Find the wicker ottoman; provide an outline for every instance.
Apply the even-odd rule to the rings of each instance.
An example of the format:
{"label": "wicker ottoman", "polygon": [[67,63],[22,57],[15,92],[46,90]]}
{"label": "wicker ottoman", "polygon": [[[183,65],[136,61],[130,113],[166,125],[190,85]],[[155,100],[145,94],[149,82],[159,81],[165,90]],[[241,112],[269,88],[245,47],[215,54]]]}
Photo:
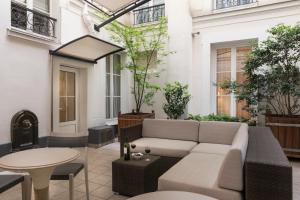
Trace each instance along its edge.
{"label": "wicker ottoman", "polygon": [[162,192],[157,192],[149,193],[141,195],[128,199],[129,200],[218,200],[204,195],[187,192],[171,191],[160,191]]}
{"label": "wicker ottoman", "polygon": [[158,156],[149,155],[150,161],[148,162],[144,160],[136,160],[124,161],[123,158],[117,160],[112,162],[112,187],[113,191],[126,196],[134,196],[150,192],[153,192],[157,190],[157,186],[159,174],[159,165],[160,157]]}

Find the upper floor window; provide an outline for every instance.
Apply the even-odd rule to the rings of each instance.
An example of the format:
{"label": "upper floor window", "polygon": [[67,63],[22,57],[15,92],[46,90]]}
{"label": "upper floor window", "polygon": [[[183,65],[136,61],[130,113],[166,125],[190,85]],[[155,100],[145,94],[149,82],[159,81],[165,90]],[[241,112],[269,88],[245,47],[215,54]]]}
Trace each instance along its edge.
{"label": "upper floor window", "polygon": [[141,6],[137,9],[133,11],[134,15],[134,23],[135,25],[153,22],[159,21],[160,18],[164,16],[165,16],[165,7],[164,0],[153,0]]}
{"label": "upper floor window", "polygon": [[56,19],[50,17],[50,0],[35,0],[31,1],[19,0],[13,0],[11,3],[11,26],[17,28],[41,35],[54,38],[55,36],[55,29]]}
{"label": "upper floor window", "polygon": [[249,4],[257,2],[257,0],[216,0],[216,9],[220,9],[232,7],[237,6]]}

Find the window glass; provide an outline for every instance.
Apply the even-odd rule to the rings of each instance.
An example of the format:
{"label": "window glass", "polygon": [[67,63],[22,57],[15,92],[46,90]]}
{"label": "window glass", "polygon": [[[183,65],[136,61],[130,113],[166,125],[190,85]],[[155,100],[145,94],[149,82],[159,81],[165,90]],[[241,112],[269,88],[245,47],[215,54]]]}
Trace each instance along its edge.
{"label": "window glass", "polygon": [[164,0],[153,0],[153,5],[157,5],[164,4]]}
{"label": "window glass", "polygon": [[60,82],[59,89],[59,93],[60,97],[59,98],[59,116],[60,122],[67,122],[76,120],[76,91],[75,93],[76,85],[75,79],[77,75],[73,72],[63,71],[61,69],[60,74],[60,79],[59,84]]}
{"label": "window glass", "polygon": [[[246,80],[246,78],[243,73],[243,68],[250,52],[252,47],[246,46],[245,47],[227,48],[217,49],[217,53],[216,76],[216,80],[217,84],[223,83],[225,81],[236,81],[238,84]],[[223,114],[230,115],[235,112],[235,116],[243,118],[249,118],[250,116],[248,112],[242,109],[246,103],[245,101],[237,101],[234,97],[234,95],[229,93],[228,91],[224,90],[217,86],[217,97],[216,101],[217,105],[217,114]],[[231,76],[235,73],[235,77]],[[236,105],[233,108],[232,105]],[[236,53],[231,53],[234,51]]]}
{"label": "window glass", "polygon": [[49,0],[33,0],[33,6],[34,8],[42,11],[45,12],[49,13],[49,9],[50,11],[49,6],[50,8],[49,4]]}
{"label": "window glass", "polygon": [[121,106],[121,56],[117,54],[116,54],[106,58],[106,118],[114,118],[118,117],[118,113],[120,112]]}
{"label": "window glass", "polygon": [[[217,52],[217,84],[223,83],[223,82],[228,80],[229,82],[231,79],[231,48],[226,48],[222,49],[218,49]],[[223,90],[219,87],[217,87],[217,114],[222,114],[230,115],[230,109],[231,109],[230,105],[231,99],[231,95],[227,93],[229,92]]]}
{"label": "window glass", "polygon": [[[240,47],[236,49],[237,54],[236,61],[236,79],[237,83],[241,83],[247,79],[243,73],[243,67],[245,66],[245,62],[247,61],[248,56],[251,51],[251,47]],[[248,112],[242,109],[246,104],[246,102],[244,101],[237,101],[236,106],[236,116],[239,117],[247,119],[250,117],[249,112]]]}

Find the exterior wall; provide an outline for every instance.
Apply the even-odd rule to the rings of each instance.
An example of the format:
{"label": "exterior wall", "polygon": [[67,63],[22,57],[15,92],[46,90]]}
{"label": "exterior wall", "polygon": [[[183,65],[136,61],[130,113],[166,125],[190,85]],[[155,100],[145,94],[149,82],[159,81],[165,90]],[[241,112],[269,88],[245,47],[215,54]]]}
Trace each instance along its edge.
{"label": "exterior wall", "polygon": [[[0,144],[10,143],[10,120],[15,113],[23,109],[28,109],[34,112],[37,116],[39,120],[39,137],[50,136],[52,127],[51,121],[52,105],[52,59],[49,53],[49,49],[54,49],[65,43],[83,35],[88,34],[89,30],[85,24],[82,17],[83,7],[82,1],[76,0],[51,0],[51,16],[57,19],[57,39],[53,41],[47,41],[17,33],[10,30],[10,8],[11,0],[2,0],[0,3],[0,18],[0,49],[2,65],[0,67],[0,90],[2,97],[0,104]],[[83,102],[87,107],[87,115],[86,126],[89,127],[102,124],[106,121],[105,116],[105,59],[102,59],[93,67],[86,69],[87,79],[87,102]],[[127,99],[128,97],[126,72],[124,72],[122,79],[122,96],[124,100],[121,106],[123,110],[130,110]],[[109,34],[102,29],[101,33],[96,35],[102,39],[109,40]],[[90,15],[95,22],[99,23],[101,20],[94,14],[95,10],[89,9]],[[125,23],[128,21],[128,15],[119,20]]]}
{"label": "exterior wall", "polygon": [[[165,58],[165,61],[157,68],[165,70],[161,73],[161,77],[155,82],[160,84],[163,87],[165,83],[177,81],[187,84],[189,83],[189,75],[191,74],[192,62],[192,18],[190,14],[189,0],[165,0],[166,15],[168,19],[168,30],[169,38],[168,45],[167,49],[175,53],[170,55]],[[155,103],[152,107],[144,106],[142,110],[144,112],[151,112],[151,110],[154,110],[157,118],[167,118],[162,108],[163,104],[165,100],[162,92],[158,92],[155,98]]]}
{"label": "exterior wall", "polygon": [[0,144],[6,143],[10,142],[10,120],[15,113],[23,109],[28,109],[34,112],[37,116],[39,120],[39,137],[47,136],[51,130],[51,72],[49,52],[49,45],[38,43],[12,36],[8,36],[8,28],[10,28],[10,0],[2,0],[0,3],[1,12],[0,13],[0,53],[1,57],[0,74],[0,91],[1,95],[0,108]]}
{"label": "exterior wall", "polygon": [[214,81],[214,69],[213,65],[214,55],[214,48],[218,45],[229,46],[235,43],[244,42],[244,43],[252,39],[256,39],[259,41],[264,40],[268,35],[266,31],[270,28],[280,23],[293,24],[299,23],[300,15],[300,1],[289,1],[284,3],[268,5],[259,7],[248,8],[247,10],[239,10],[216,14],[195,17],[193,21],[193,32],[195,33],[193,41],[193,67],[191,77],[191,90],[193,97],[189,106],[190,114],[200,114],[204,115],[216,112],[216,102]]}

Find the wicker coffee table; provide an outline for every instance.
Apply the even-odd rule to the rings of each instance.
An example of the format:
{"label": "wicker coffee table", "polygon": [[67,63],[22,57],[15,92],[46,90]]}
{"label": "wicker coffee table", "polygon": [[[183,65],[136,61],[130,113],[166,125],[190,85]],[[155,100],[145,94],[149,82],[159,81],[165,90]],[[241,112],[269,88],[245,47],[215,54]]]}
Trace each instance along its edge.
{"label": "wicker coffee table", "polygon": [[150,161],[145,161],[145,159],[139,160],[134,160],[126,161],[122,158],[112,162],[112,186],[113,191],[118,193],[122,195],[130,196],[134,196],[150,192],[153,192],[157,190],[157,186],[159,175],[159,164],[160,156],[155,156],[150,155],[146,158],[150,158]]}

